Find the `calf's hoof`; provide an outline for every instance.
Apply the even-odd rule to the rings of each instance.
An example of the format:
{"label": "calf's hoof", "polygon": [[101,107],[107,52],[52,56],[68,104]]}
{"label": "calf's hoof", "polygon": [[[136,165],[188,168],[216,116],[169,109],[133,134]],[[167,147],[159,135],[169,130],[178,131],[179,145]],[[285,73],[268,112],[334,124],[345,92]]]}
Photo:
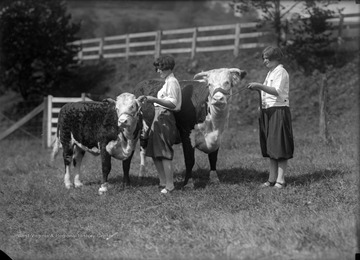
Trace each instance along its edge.
{"label": "calf's hoof", "polygon": [[108,187],[107,183],[101,184],[101,188],[100,186],[98,193],[100,194],[98,195],[102,195],[106,193],[107,193],[108,189]]}
{"label": "calf's hoof", "polygon": [[209,183],[212,184],[220,184],[220,180],[219,179],[216,171],[210,171],[209,178]]}
{"label": "calf's hoof", "polygon": [[188,189],[194,189],[194,187],[195,187],[193,178],[189,178],[187,182],[183,185],[183,188]]}
{"label": "calf's hoof", "polygon": [[65,185],[66,189],[70,189],[72,186],[72,184],[70,183],[65,183]]}
{"label": "calf's hoof", "polygon": [[75,182],[74,184],[75,188],[79,188],[83,186],[83,183],[81,182]]}

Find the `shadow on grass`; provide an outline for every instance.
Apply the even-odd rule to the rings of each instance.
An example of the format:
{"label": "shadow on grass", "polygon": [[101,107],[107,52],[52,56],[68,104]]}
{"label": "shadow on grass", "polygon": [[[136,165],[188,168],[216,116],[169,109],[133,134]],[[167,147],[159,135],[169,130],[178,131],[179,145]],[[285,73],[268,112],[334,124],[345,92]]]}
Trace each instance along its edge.
{"label": "shadow on grass", "polygon": [[[231,184],[240,184],[259,185],[268,180],[268,171],[258,171],[254,169],[244,168],[233,168],[226,170],[219,170],[218,175],[220,183]],[[338,170],[325,170],[314,172],[310,174],[305,174],[293,176],[285,176],[287,184],[294,186],[301,186],[327,179],[331,179],[339,176],[343,176],[345,172]],[[153,176],[147,177],[130,176],[130,187],[157,186],[159,183],[159,179]],[[209,169],[198,169],[192,172],[195,183],[195,188],[205,188],[209,183]],[[176,189],[181,189],[185,175],[185,171],[180,173],[176,173],[174,177]],[[123,176],[109,177],[108,182],[111,184],[123,185]],[[85,185],[100,185],[102,180],[98,179],[90,182],[86,182]]]}
{"label": "shadow on grass", "polygon": [[316,182],[323,180],[328,180],[340,176],[340,177],[344,176],[345,172],[344,171],[333,169],[335,170],[329,170],[325,169],[323,170],[315,171],[315,172],[308,174],[303,174],[294,176],[290,176],[286,177],[287,183],[288,183],[295,186],[301,186]]}
{"label": "shadow on grass", "polygon": [[[258,171],[254,169],[244,168],[233,168],[226,170],[219,170],[218,175],[220,183],[233,184],[246,184],[257,185],[266,182],[268,179],[268,175],[269,175],[267,171]],[[330,179],[334,178],[338,176],[343,176],[345,172],[338,170],[328,170],[324,169],[324,170],[314,172],[310,174],[305,174],[293,176],[290,175],[285,177],[287,184],[294,186],[301,186],[316,182],[323,180]],[[199,169],[193,172],[193,176],[196,183],[195,188],[204,188],[208,185],[209,177],[209,171],[204,169]]]}
{"label": "shadow on grass", "polygon": [[[154,177],[144,177],[130,176],[130,186],[136,187],[137,186],[150,186],[157,185],[160,183],[159,182],[158,178]],[[108,179],[108,183],[113,184],[119,185],[123,185],[123,176],[117,176],[113,177],[109,176]],[[95,185],[101,185],[101,178],[98,179],[93,181],[85,182],[85,185],[90,185],[88,186]]]}

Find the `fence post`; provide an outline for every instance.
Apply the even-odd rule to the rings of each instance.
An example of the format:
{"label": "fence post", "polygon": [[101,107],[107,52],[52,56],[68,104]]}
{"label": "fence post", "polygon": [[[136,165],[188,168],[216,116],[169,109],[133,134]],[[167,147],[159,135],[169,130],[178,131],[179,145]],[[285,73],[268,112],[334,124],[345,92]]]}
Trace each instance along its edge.
{"label": "fence post", "polygon": [[320,109],[319,124],[319,134],[321,138],[325,141],[328,141],[328,131],[327,112],[327,76],[325,72],[322,76],[320,89],[319,96],[319,105]]}
{"label": "fence post", "polygon": [[44,97],[43,105],[44,107],[43,113],[42,128],[42,146],[43,148],[47,148],[47,129],[48,123],[47,125],[48,117],[48,110],[47,103],[48,98],[46,97]]}
{"label": "fence post", "polygon": [[128,33],[126,36],[126,60],[128,60],[130,55],[130,36]]}
{"label": "fence post", "polygon": [[82,101],[86,101],[86,93],[81,93],[81,97]]}
{"label": "fence post", "polygon": [[234,56],[237,57],[238,57],[239,53],[239,49],[240,37],[241,27],[240,23],[237,23],[235,26],[235,33],[234,50]]}
{"label": "fence post", "polygon": [[155,38],[155,58],[158,58],[161,54],[161,45],[162,31],[160,30],[158,30],[156,35]]}
{"label": "fence post", "polygon": [[83,53],[82,48],[78,53],[78,61],[81,62],[83,58]]}
{"label": "fence post", "polygon": [[339,13],[340,17],[338,27],[338,35],[337,39],[338,47],[340,47],[342,45],[343,41],[342,35],[343,31],[344,17],[344,15],[340,13],[340,15]]}
{"label": "fence post", "polygon": [[103,53],[104,39],[102,38],[100,38],[99,45],[99,59],[100,61],[103,57]]}
{"label": "fence post", "polygon": [[192,43],[191,54],[191,59],[193,59],[195,57],[196,51],[197,34],[197,27],[195,27],[193,31]]}
{"label": "fence post", "polygon": [[51,137],[52,119],[52,100],[53,96],[52,95],[48,95],[47,99],[47,103],[45,108],[47,111],[47,130],[46,134],[47,138],[46,146],[49,147],[51,146]]}

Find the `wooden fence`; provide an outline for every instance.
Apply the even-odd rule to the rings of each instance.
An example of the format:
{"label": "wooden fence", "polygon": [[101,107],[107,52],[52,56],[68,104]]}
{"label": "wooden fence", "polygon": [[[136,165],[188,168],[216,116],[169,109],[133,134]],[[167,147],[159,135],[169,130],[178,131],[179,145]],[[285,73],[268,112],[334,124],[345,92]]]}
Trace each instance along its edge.
{"label": "wooden fence", "polygon": [[13,123],[11,126],[4,131],[0,133],[0,140],[4,139],[15,131],[19,129],[27,132],[21,128],[27,123],[43,111],[42,128],[42,143],[44,147],[49,148],[52,144],[54,140],[57,129],[58,115],[62,106],[67,103],[71,102],[86,101],[90,101],[92,100],[86,97],[84,92],[79,98],[75,97],[54,97],[50,95],[45,98],[43,102],[18,121]]}
{"label": "wooden fence", "polygon": [[[262,48],[271,41],[271,31],[262,31],[257,27],[257,23],[238,23],[228,25],[210,26],[181,29],[134,33],[124,35],[110,36],[102,38],[86,39],[74,42],[72,44],[80,45],[81,49],[76,58],[81,61],[101,59],[122,58],[128,59],[132,56],[151,55],[157,57],[161,54],[168,54],[189,53],[192,59],[198,53],[204,52],[227,51],[232,51],[236,58],[241,50],[256,48]],[[354,17],[359,17],[360,14],[346,14],[328,20],[337,28],[334,32],[336,37],[341,37],[347,42],[352,41],[357,47],[359,24],[358,22],[353,23],[349,20]]]}
{"label": "wooden fence", "polygon": [[256,23],[250,23],[242,24],[238,23],[229,25],[211,26],[190,28],[137,33],[100,38],[80,40],[73,43],[81,46],[82,48],[78,55],[77,59],[82,60],[92,60],[102,58],[108,59],[111,58],[124,58],[128,59],[130,56],[153,55],[157,57],[161,54],[189,53],[193,59],[196,53],[230,50],[237,56],[240,49],[246,49],[260,47],[265,45],[258,40],[269,33],[257,31]]}
{"label": "wooden fence", "polygon": [[65,104],[71,102],[86,101],[90,101],[92,100],[86,97],[83,92],[80,98],[72,97],[54,97],[50,95],[44,99],[43,130],[43,146],[47,148],[51,147],[55,137],[57,129],[58,117],[61,107]]}

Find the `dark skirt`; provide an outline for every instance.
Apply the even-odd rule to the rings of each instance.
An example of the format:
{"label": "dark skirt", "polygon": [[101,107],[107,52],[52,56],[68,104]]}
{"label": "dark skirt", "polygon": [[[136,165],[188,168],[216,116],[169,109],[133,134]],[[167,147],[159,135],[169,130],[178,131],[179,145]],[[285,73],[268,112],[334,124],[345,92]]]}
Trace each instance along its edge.
{"label": "dark skirt", "polygon": [[149,137],[145,153],[146,156],[156,158],[162,158],[172,160],[174,153],[172,146],[173,144],[178,143],[179,136],[174,115],[173,112],[165,108],[156,106],[154,119],[149,133]]}
{"label": "dark skirt", "polygon": [[274,159],[280,160],[289,159],[293,158],[294,147],[294,143],[290,109],[286,106],[281,107],[272,107],[265,109],[261,109],[260,114],[259,122],[260,136],[260,143],[262,155],[269,158]]}

